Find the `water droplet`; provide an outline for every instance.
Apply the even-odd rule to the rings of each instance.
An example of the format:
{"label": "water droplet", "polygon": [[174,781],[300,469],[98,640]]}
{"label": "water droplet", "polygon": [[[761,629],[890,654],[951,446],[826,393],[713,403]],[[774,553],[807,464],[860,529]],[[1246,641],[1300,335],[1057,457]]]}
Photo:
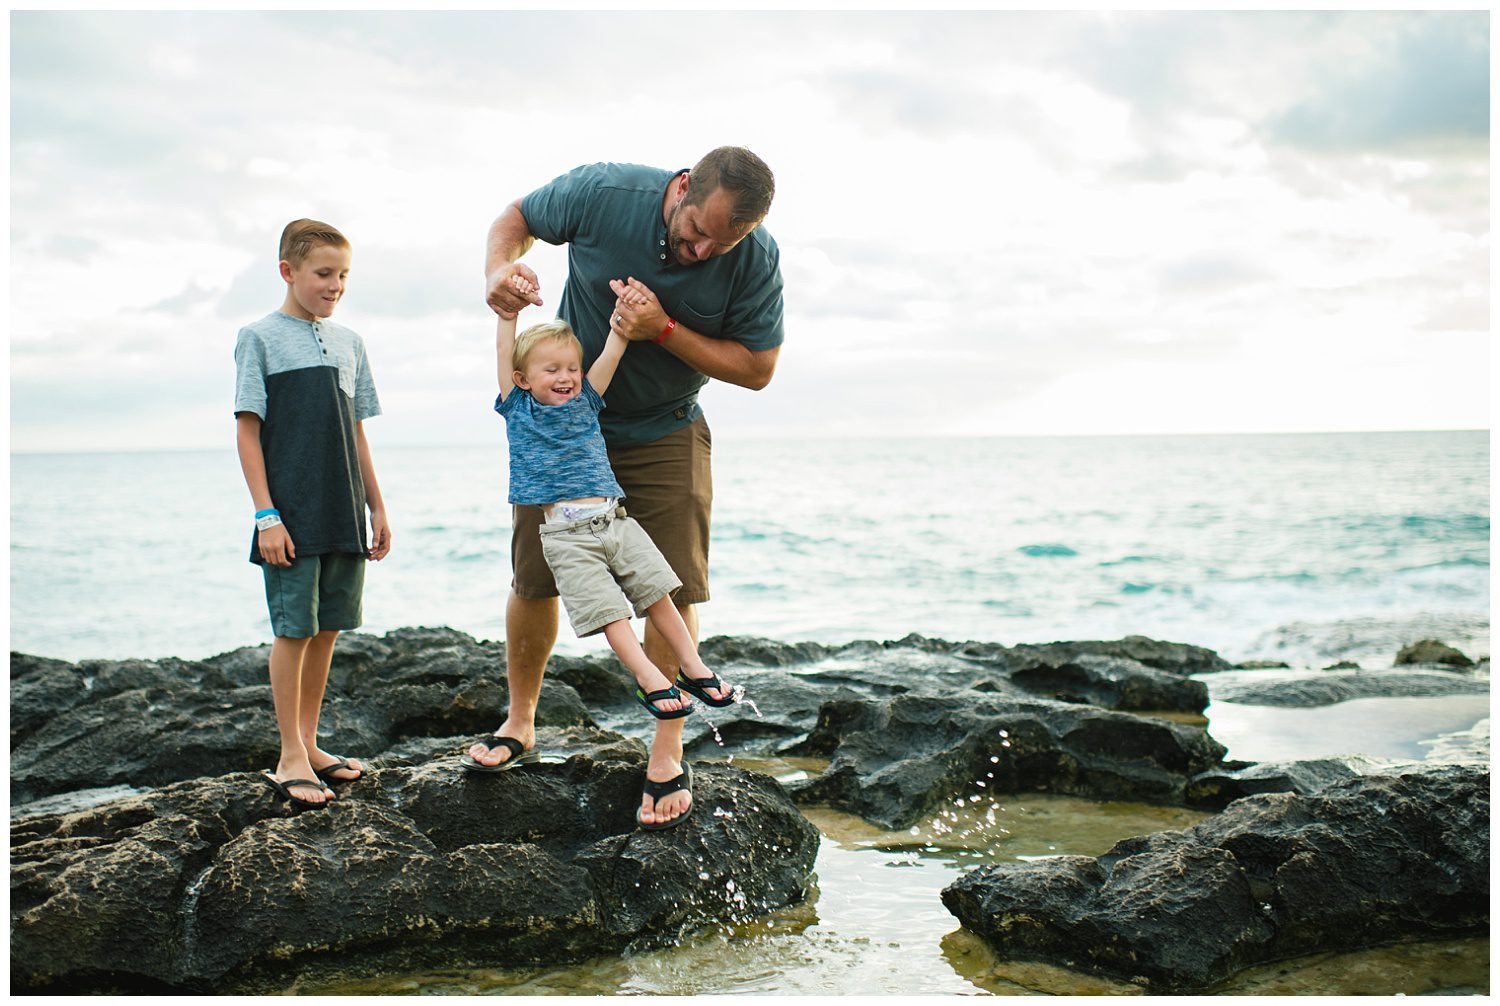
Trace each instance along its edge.
{"label": "water droplet", "polygon": [[999,736],[1003,738],[1009,737],[1009,734],[1007,730],[1001,729],[999,732]]}
{"label": "water droplet", "polygon": [[991,756],[989,760],[992,763],[998,763],[999,759],[999,756]]}
{"label": "water droplet", "polygon": [[705,871],[699,871],[698,878],[705,881],[709,879],[709,873]]}

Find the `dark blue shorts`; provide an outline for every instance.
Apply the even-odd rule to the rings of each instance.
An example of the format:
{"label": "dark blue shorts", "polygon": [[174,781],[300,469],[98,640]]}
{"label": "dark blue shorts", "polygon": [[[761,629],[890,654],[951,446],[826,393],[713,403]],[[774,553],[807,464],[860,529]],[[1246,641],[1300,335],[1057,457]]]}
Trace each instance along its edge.
{"label": "dark blue shorts", "polygon": [[297,558],[290,567],[281,567],[267,562],[262,565],[271,624],[274,636],[300,638],[313,636],[323,631],[356,629],[362,624],[362,598],[366,558],[358,554],[331,553]]}

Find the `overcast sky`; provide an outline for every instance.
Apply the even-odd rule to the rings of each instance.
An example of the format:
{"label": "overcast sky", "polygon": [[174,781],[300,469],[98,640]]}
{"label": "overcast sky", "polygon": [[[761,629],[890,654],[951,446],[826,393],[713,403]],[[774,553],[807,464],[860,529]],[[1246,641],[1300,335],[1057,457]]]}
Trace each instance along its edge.
{"label": "overcast sky", "polygon": [[[780,244],[786,285],[786,341],[773,385],[758,393],[712,384],[703,397],[715,433],[734,435],[971,435],[1465,428],[1489,427],[1489,26],[1487,13],[949,14],[275,14],[12,13],[11,18],[11,436],[16,451],[230,446],[235,331],[281,304],[275,242],[287,220],[306,215],[336,223],[355,245],[350,289],[334,318],[364,335],[386,415],[367,424],[374,444],[494,443],[493,317],[483,303],[482,250],[487,227],[505,204],[577,164],[608,159],[682,168],[723,142],[754,148],[776,171],[778,193],[766,225]],[[566,274],[562,251],[538,244],[526,260],[540,273],[550,317]]]}

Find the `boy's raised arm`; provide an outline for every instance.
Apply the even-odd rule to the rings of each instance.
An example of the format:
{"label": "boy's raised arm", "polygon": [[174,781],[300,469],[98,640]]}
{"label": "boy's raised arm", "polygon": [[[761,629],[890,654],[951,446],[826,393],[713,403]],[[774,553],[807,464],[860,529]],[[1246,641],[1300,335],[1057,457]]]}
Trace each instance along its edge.
{"label": "boy's raised arm", "polygon": [[623,353],[630,343],[617,332],[611,330],[605,346],[587,373],[587,380],[600,396],[604,395],[613,377]]}
{"label": "boy's raised arm", "polygon": [[[507,316],[503,313],[498,317],[496,342],[497,376],[500,397],[503,401],[514,388],[513,378],[514,366],[513,359],[516,328],[516,315]],[[517,296],[526,297],[535,295],[537,287],[524,276],[514,275],[508,278],[508,284]]]}
{"label": "boy's raised arm", "polygon": [[501,400],[507,398],[513,389],[513,357],[516,322],[514,317],[508,319],[502,316],[497,320],[496,351],[497,381]]}

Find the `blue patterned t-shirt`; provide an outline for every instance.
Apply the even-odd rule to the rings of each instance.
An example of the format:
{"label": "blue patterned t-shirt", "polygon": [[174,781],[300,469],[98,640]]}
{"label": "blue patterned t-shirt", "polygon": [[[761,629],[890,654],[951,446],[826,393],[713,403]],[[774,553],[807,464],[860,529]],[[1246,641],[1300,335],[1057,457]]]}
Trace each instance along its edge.
{"label": "blue patterned t-shirt", "polygon": [[625,495],[612,473],[598,417],[605,403],[585,377],[579,394],[562,405],[549,406],[538,403],[528,390],[517,387],[504,399],[497,396],[495,409],[506,420],[510,462],[508,501],[513,504],[544,505],[563,500],[590,497],[621,497]]}

